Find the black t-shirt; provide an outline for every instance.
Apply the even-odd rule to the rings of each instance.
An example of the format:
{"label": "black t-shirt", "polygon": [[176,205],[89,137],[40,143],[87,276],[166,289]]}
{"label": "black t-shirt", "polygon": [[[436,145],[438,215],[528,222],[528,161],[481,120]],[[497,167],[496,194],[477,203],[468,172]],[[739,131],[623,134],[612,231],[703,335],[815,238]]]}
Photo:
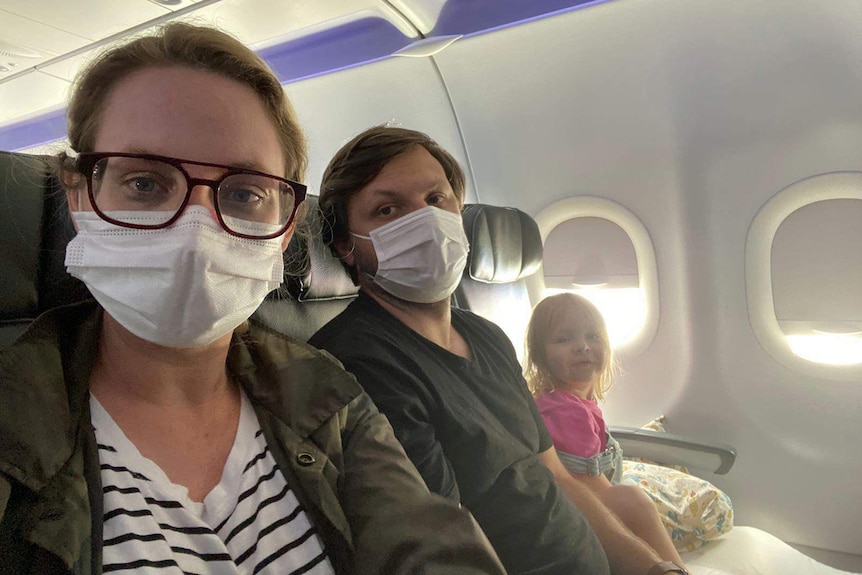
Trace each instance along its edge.
{"label": "black t-shirt", "polygon": [[333,354],[353,373],[391,423],[399,440],[431,490],[459,501],[473,513],[510,573],[538,575],[608,574],[607,562],[598,540],[579,511],[570,502],[537,456],[553,444],[528,390],[511,343],[498,326],[470,312],[452,308],[452,325],[469,344],[473,361],[455,355],[413,331],[362,292],[359,298],[312,337],[309,343]]}

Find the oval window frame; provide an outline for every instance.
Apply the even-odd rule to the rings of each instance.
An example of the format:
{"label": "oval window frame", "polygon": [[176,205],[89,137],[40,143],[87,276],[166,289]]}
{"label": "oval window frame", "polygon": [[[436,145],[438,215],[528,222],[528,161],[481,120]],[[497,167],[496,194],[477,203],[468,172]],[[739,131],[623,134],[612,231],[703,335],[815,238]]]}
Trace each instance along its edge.
{"label": "oval window frame", "polygon": [[837,381],[862,381],[862,363],[846,365],[836,365],[820,363],[797,356],[792,351],[775,313],[772,280],[772,245],[778,228],[790,214],[803,207],[820,201],[838,199],[851,199],[862,200],[862,172],[845,171],[820,174],[799,180],[781,189],[758,211],[749,227],[745,245],[745,278],[746,296],[749,320],[756,338],[763,349],[780,364],[809,376]]}
{"label": "oval window frame", "polygon": [[[656,335],[660,315],[657,266],[654,247],[647,229],[637,216],[621,204],[601,197],[584,195],[568,197],[554,202],[542,209],[534,218],[539,228],[543,245],[553,229],[564,222],[580,217],[596,217],[606,219],[619,226],[628,236],[634,248],[638,267],[638,276],[639,286],[643,289],[646,307],[643,325],[637,334],[616,349],[631,357],[641,354],[650,346]],[[544,273],[537,273],[536,277],[544,284]]]}

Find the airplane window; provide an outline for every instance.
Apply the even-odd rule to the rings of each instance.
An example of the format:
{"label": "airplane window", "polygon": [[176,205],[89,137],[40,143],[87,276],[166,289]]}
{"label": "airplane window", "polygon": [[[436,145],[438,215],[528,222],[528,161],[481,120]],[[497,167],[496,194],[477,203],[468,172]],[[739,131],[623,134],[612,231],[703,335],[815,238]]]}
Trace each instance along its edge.
{"label": "airplane window", "polygon": [[617,348],[623,347],[635,354],[644,350],[650,343],[657,327],[658,309],[657,277],[654,250],[646,229],[637,217],[621,205],[606,199],[590,196],[576,196],[559,201],[547,207],[536,217],[544,242],[543,271],[544,285],[539,298],[563,291],[575,292],[589,299],[600,309],[606,320],[612,347]]}
{"label": "airplane window", "polygon": [[799,371],[823,378],[846,381],[859,381],[862,365],[862,253],[858,248],[862,240],[862,172],[835,172],[804,179],[787,187],[774,196],[760,211],[752,222],[746,243],[746,288],[751,325],[761,345],[778,361]]}
{"label": "airplane window", "polygon": [[793,212],[780,224],[773,240],[771,266],[775,314],[793,352],[804,359],[824,364],[843,365],[862,363],[862,250],[862,200],[848,199],[834,199],[812,203]]}
{"label": "airplane window", "polygon": [[628,234],[618,225],[606,219],[597,217],[576,217],[560,224],[551,231],[544,243],[543,270],[547,295],[564,291],[579,293],[593,302],[599,309],[606,320],[612,347],[617,347],[634,337],[643,325],[646,313],[646,304],[638,279],[638,264],[634,248]]}

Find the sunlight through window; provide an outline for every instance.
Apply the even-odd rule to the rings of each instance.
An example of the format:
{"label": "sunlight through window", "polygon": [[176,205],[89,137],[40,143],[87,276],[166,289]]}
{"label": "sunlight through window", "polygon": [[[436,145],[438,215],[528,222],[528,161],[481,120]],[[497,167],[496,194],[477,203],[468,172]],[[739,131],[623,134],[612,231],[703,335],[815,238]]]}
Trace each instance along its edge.
{"label": "sunlight through window", "polygon": [[841,334],[837,333],[817,333],[813,334],[806,334],[788,335],[787,340],[794,354],[806,360],[832,365],[847,365],[862,364],[862,333]]}
{"label": "sunlight through window", "polygon": [[544,293],[545,297],[559,293],[566,292],[576,293],[590,300],[601,312],[606,322],[611,347],[615,349],[633,339],[642,328],[646,320],[647,306],[644,291],[640,288],[620,288],[582,287],[569,290],[547,288]]}

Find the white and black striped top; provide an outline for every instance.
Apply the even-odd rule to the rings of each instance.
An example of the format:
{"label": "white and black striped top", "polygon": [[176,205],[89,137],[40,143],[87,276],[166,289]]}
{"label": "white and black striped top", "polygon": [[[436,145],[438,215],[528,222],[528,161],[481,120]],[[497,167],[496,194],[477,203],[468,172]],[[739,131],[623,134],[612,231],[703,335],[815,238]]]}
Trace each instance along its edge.
{"label": "white and black striped top", "polygon": [[103,572],[170,575],[191,574],[237,575],[293,574],[328,575],[334,572],[314,527],[271,456],[253,408],[243,394],[240,419],[235,440],[219,484],[200,503],[191,501],[186,488],[172,483],[156,464],[142,456],[96,399],[91,395],[91,415],[98,445],[104,501],[103,552]]}

